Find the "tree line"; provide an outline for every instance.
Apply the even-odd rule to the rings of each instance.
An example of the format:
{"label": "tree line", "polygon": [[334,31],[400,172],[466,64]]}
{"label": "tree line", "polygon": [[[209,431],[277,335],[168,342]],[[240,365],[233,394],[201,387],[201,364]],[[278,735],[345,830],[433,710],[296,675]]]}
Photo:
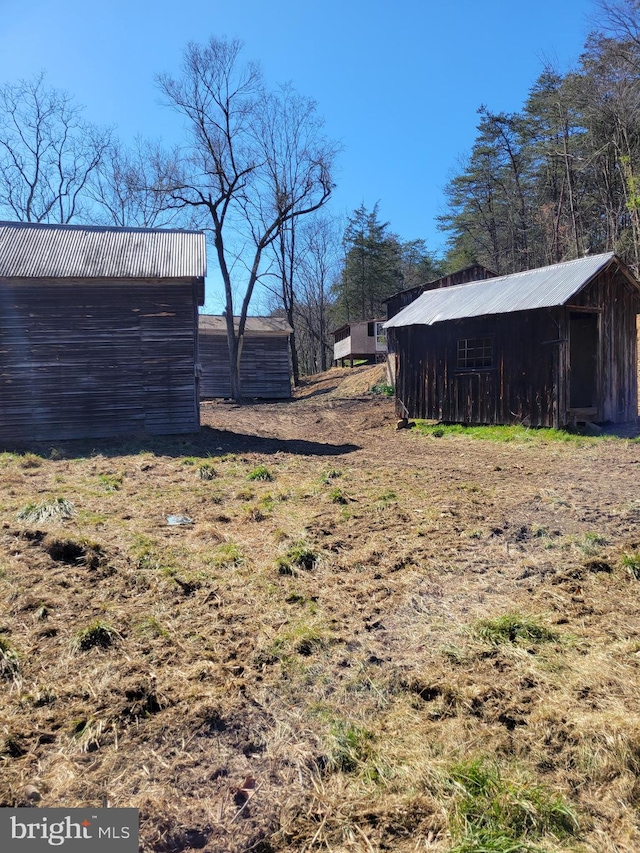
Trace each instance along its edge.
{"label": "tree line", "polygon": [[614,251],[637,273],[640,269],[640,6],[637,0],[598,3],[600,27],[589,35],[577,67],[564,74],[547,64],[531,88],[519,113],[494,112],[481,105],[476,139],[469,155],[460,162],[445,191],[446,211],[439,219],[440,226],[448,235],[447,265],[451,268],[478,262],[502,274],[555,263],[590,253]]}

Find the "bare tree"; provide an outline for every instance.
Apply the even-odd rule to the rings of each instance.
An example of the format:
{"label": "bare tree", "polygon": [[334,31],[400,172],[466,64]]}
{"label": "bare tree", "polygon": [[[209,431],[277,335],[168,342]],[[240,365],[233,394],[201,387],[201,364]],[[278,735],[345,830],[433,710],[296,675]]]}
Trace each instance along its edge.
{"label": "bare tree", "polygon": [[[253,63],[240,64],[241,42],[211,38],[205,46],[190,43],[185,52],[182,77],[177,80],[165,74],[156,78],[168,104],[186,118],[190,136],[186,157],[175,163],[171,194],[177,206],[198,208],[204,215],[203,221],[211,231],[225,291],[225,311],[231,371],[231,392],[234,399],[241,399],[240,364],[246,319],[250,302],[266,261],[265,253],[289,223],[320,208],[330,198],[335,147],[326,141],[312,101],[300,97],[288,86],[273,92],[266,91],[259,68]],[[241,303],[235,324],[235,299]]]}
{"label": "bare tree", "polygon": [[130,149],[116,142],[112,143],[104,154],[98,167],[93,173],[88,185],[88,194],[96,204],[96,216],[112,225],[140,227],[164,227],[182,222],[181,213],[173,206],[170,194],[162,176],[165,161],[175,155],[168,155],[155,145],[138,137]]}
{"label": "bare tree", "polygon": [[7,84],[0,88],[0,209],[19,221],[68,223],[83,216],[88,181],[99,165],[110,143],[111,132],[86,123],[81,118],[82,110],[67,92],[44,86],[44,74],[14,85]]}
{"label": "bare tree", "polygon": [[307,373],[327,370],[331,350],[329,318],[331,305],[330,292],[339,273],[341,261],[341,238],[343,229],[336,219],[321,215],[309,218],[304,224],[300,241],[300,263],[298,269],[299,284],[296,311],[300,342],[306,341],[304,361]]}

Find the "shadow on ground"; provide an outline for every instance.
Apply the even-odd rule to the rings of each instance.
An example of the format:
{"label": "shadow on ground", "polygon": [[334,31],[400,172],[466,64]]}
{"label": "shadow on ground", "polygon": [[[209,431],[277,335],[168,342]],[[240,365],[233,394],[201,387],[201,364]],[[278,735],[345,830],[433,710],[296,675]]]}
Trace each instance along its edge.
{"label": "shadow on ground", "polygon": [[144,435],[48,442],[14,443],[0,447],[0,450],[22,454],[31,453],[47,458],[84,458],[94,456],[114,457],[150,453],[157,456],[179,457],[188,456],[213,457],[239,452],[271,455],[279,452],[307,456],[331,457],[350,453],[360,449],[357,444],[336,444],[297,439],[277,439],[203,426],[198,434],[189,435],[157,436]]}

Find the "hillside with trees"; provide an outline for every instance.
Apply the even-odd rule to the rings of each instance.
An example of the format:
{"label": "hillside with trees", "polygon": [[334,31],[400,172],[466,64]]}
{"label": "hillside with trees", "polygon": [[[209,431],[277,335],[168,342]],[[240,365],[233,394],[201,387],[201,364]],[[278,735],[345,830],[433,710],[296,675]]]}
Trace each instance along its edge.
{"label": "hillside with trees", "polygon": [[440,226],[449,238],[447,261],[450,268],[478,262],[502,274],[546,265],[587,254],[614,250],[635,272],[640,269],[640,6],[631,0],[600,4],[602,28],[590,34],[577,67],[563,74],[548,65],[533,84],[521,110],[515,114],[495,111],[484,105],[479,108],[478,132],[470,154],[462,160],[446,188],[446,210],[440,218]]}

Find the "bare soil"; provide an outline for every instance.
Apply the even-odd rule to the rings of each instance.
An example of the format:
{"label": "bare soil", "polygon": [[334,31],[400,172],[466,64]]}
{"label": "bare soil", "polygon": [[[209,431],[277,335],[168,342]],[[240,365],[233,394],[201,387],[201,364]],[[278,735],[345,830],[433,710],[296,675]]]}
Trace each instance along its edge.
{"label": "bare soil", "polygon": [[[496,761],[505,777],[552,791],[572,808],[579,827],[567,837],[548,834],[536,841],[540,849],[627,853],[640,849],[640,620],[637,579],[630,565],[640,549],[639,443],[627,436],[559,442],[536,435],[529,441],[495,442],[396,430],[393,400],[369,390],[385,379],[380,368],[335,369],[302,384],[291,402],[250,404],[204,403],[201,436],[62,444],[9,449],[0,458],[0,805],[138,807],[143,851],[401,851],[449,851],[456,842],[455,792],[447,782],[453,764],[477,756]],[[547,629],[552,641],[489,641],[477,630],[481,620],[497,618],[516,613]],[[61,499],[74,505],[72,517],[25,519],[24,508]]]}

